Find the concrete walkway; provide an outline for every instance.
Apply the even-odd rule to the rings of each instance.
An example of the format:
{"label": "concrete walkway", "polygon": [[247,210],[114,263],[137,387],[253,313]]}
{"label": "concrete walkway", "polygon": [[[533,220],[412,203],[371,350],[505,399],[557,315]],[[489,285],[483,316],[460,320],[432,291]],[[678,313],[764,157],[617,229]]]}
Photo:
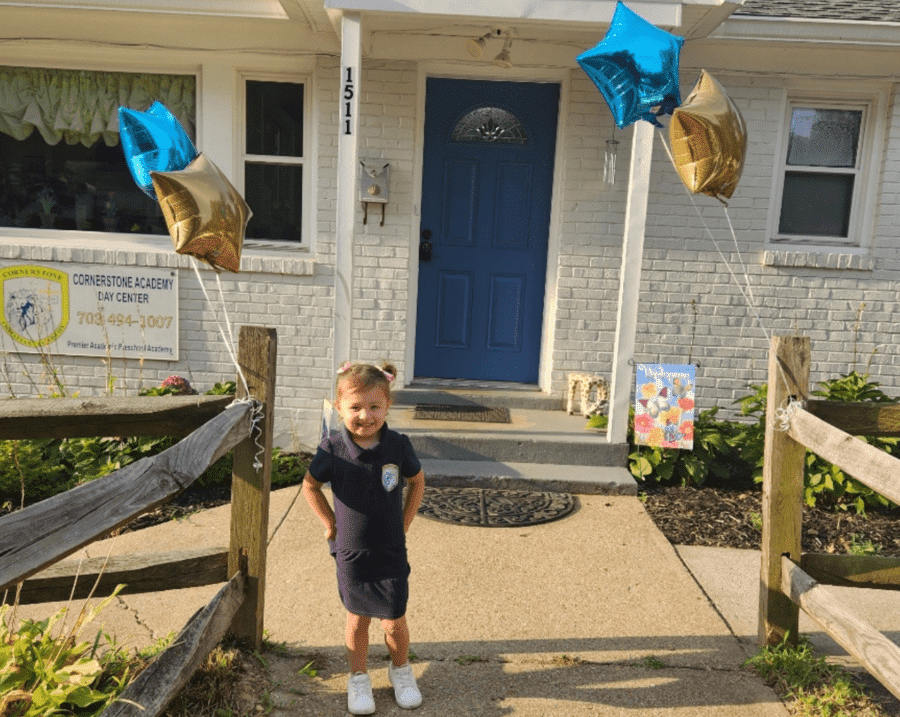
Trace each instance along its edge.
{"label": "concrete walkway", "polygon": [[[417,519],[410,532],[411,596],[409,612],[414,668],[426,702],[413,714],[440,716],[640,715],[770,717],[788,714],[771,690],[742,665],[747,651],[717,607],[657,528],[635,496],[580,495],[577,512],[557,522],[526,528],[474,528]],[[336,591],[333,565],[317,522],[293,487],[272,494],[270,525],[275,534],[270,544],[265,619],[268,641],[290,648],[286,655],[265,652],[270,674],[279,683],[271,696],[247,695],[273,705],[273,717],[346,715],[343,631],[345,615]],[[118,641],[143,646],[178,629],[213,596],[216,586],[119,598],[98,618]],[[229,507],[223,507],[95,544],[86,551],[91,556],[227,544]],[[370,666],[379,715],[411,714],[396,707],[386,676],[386,653],[378,625],[371,630]],[[47,617],[58,605],[21,607],[22,616]],[[758,572],[748,562],[740,577],[755,590]],[[297,673],[311,658],[320,672],[315,679]],[[82,635],[92,640],[98,626],[88,626]]]}

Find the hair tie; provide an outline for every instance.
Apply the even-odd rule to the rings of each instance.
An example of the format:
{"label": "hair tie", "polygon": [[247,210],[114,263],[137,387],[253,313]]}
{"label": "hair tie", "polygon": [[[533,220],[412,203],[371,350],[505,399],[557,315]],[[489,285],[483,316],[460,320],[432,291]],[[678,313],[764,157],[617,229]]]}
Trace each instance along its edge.
{"label": "hair tie", "polygon": [[[353,365],[350,361],[346,361],[345,363],[341,365],[337,372],[338,375],[342,375],[351,369]],[[384,369],[372,366],[382,373],[389,382],[393,382],[395,380],[395,376],[384,370]]]}

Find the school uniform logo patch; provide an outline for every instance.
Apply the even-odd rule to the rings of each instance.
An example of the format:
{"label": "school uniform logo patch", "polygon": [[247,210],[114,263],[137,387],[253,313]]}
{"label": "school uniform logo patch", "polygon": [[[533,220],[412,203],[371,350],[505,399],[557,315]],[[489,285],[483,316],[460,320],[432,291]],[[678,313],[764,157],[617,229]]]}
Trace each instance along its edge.
{"label": "school uniform logo patch", "polygon": [[382,484],[385,490],[389,492],[396,488],[399,483],[399,467],[394,464],[387,464],[383,466],[382,473]]}

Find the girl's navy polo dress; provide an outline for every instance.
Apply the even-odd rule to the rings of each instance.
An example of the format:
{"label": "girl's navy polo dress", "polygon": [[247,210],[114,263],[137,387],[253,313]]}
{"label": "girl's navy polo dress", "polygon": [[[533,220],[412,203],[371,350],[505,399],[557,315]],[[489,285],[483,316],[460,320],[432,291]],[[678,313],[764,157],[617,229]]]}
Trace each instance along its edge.
{"label": "girl's navy polo dress", "polygon": [[379,444],[370,449],[362,449],[354,442],[345,428],[324,439],[309,467],[309,473],[319,483],[331,482],[336,522],[336,538],[328,544],[336,562],[339,595],[346,609],[353,614],[386,619],[398,619],[406,613],[409,571],[403,525],[403,489],[407,478],[417,475],[422,469],[407,436],[388,429],[385,424]]}

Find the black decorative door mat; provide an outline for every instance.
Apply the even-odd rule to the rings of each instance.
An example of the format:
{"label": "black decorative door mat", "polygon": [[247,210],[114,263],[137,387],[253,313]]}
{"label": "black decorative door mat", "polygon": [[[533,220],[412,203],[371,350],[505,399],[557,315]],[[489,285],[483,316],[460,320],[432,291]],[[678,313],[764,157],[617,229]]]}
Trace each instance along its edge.
{"label": "black decorative door mat", "polygon": [[517,527],[541,524],[562,518],[571,513],[576,505],[575,496],[569,493],[545,492],[468,487],[427,487],[418,514],[430,519],[460,525],[490,527]]}
{"label": "black decorative door mat", "polygon": [[510,410],[505,407],[490,407],[478,405],[420,404],[415,407],[413,418],[424,420],[441,420],[471,422],[511,423]]}

